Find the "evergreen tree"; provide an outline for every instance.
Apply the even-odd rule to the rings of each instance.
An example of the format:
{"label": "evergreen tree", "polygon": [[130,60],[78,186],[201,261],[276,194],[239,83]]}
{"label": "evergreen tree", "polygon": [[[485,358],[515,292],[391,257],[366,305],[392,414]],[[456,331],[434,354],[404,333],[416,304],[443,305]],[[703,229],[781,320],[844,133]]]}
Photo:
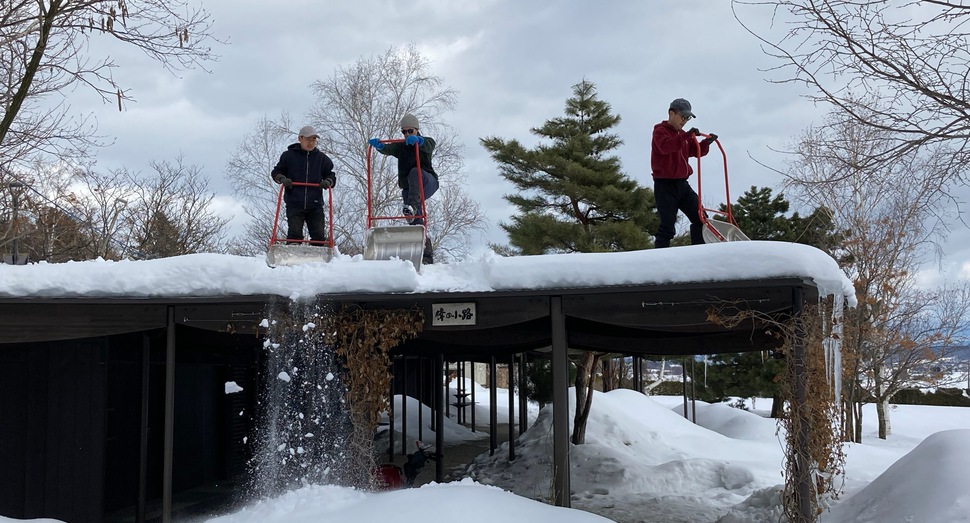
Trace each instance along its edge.
{"label": "evergreen tree", "polygon": [[181,244],[179,230],[176,225],[165,212],[159,212],[148,226],[145,236],[139,238],[138,249],[142,255],[150,259],[161,258],[182,255],[188,253]]}
{"label": "evergreen tree", "polygon": [[[838,246],[844,238],[843,234],[835,232],[830,209],[821,206],[804,218],[796,212],[789,217],[785,216],[791,206],[782,194],[772,197],[772,189],[753,186],[742,195],[732,207],[732,213],[739,228],[752,240],[782,241],[812,245],[834,256]],[[720,211],[726,211],[726,207],[721,205]]]}
{"label": "evergreen tree", "polygon": [[[786,218],[790,205],[782,194],[772,197],[772,189],[752,187],[737,200],[732,207],[732,213],[739,227],[752,240],[784,241],[812,245],[832,254],[843,237],[835,231],[830,210],[817,207],[808,217],[801,217],[797,212]],[[719,354],[710,358],[706,372],[705,386],[699,394],[706,399],[717,401],[729,396],[751,397],[756,396],[774,398],[771,417],[777,417],[783,414],[777,379],[785,369],[785,362],[774,357],[772,352]],[[722,205],[721,210],[726,212],[726,207]]]}
{"label": "evergreen tree", "polygon": [[515,186],[516,191],[504,197],[521,211],[501,226],[508,233],[513,250],[522,254],[538,254],[562,252],[599,252],[643,249],[649,246],[657,222],[652,191],[639,185],[623,173],[617,156],[609,154],[623,142],[615,135],[607,132],[620,121],[620,116],[612,114],[608,102],[598,100],[594,84],[585,80],[573,87],[573,97],[566,101],[565,117],[549,120],[541,127],[531,129],[533,134],[549,140],[551,144],[528,149],[515,139],[507,141],[496,137],[483,138],[481,142],[500,166],[502,176]]}
{"label": "evergreen tree", "polygon": [[772,198],[772,190],[768,188],[758,188],[753,186],[742,195],[732,207],[732,212],[738,226],[749,238],[759,240],[792,241],[792,222],[783,215],[789,211],[789,202],[780,194]]}

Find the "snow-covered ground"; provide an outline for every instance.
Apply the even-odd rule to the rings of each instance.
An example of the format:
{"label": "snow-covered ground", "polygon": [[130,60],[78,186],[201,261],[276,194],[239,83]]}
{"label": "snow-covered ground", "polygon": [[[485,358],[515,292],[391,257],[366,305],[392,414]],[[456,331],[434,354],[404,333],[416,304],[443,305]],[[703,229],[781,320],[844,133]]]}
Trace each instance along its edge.
{"label": "snow-covered ground", "polygon": [[[491,457],[486,450],[465,469],[466,479],[443,484],[430,483],[417,488],[377,493],[330,485],[310,485],[271,499],[255,500],[231,513],[209,519],[209,523],[295,523],[384,521],[490,523],[505,521],[580,523],[603,521],[670,523],[674,522],[773,523],[780,520],[779,488],[782,481],[783,450],[775,422],[765,417],[766,411],[745,411],[722,404],[697,403],[697,425],[684,418],[681,397],[648,397],[629,390],[595,393],[585,445],[570,447],[572,509],[554,507],[533,499],[549,498],[552,454],[551,410],[529,405],[530,428],[516,441],[516,460],[509,462],[505,444]],[[892,411],[893,434],[886,442],[876,438],[875,411],[871,405],[864,408],[864,444],[848,444],[844,494],[819,519],[825,523],[953,523],[970,521],[970,490],[966,487],[970,466],[970,407],[896,406]],[[454,422],[454,414],[445,424],[445,444],[457,444],[486,437],[480,424],[477,434]],[[476,419],[488,420],[488,390],[476,385]],[[408,397],[408,440],[418,439],[417,401]],[[508,420],[508,393],[499,388],[496,407],[499,420]],[[430,410],[424,406],[422,438],[433,442]],[[401,396],[397,396],[395,426],[400,431]],[[758,400],[757,406],[770,407],[770,400]],[[0,516],[0,522],[15,521]]]}
{"label": "snow-covered ground", "polygon": [[[764,523],[778,521],[783,450],[775,422],[764,417],[765,412],[750,412],[719,404],[697,403],[697,425],[684,418],[680,397],[649,397],[627,390],[595,394],[585,445],[570,447],[572,509],[554,508],[531,499],[549,498],[552,452],[551,410],[530,410],[530,428],[517,440],[516,459],[509,463],[504,445],[492,456],[484,453],[466,468],[466,480],[383,493],[366,493],[336,486],[309,486],[274,499],[258,501],[236,512],[215,518],[209,523],[275,523],[384,521],[471,522],[520,521],[571,523],[611,520],[621,522],[681,522]],[[891,411],[895,434],[884,442],[875,437],[875,409],[866,406],[864,444],[848,444],[844,494],[819,519],[825,523],[970,522],[970,490],[966,485],[970,461],[970,409],[953,407],[900,406]],[[485,436],[448,423],[445,437],[451,444]],[[488,419],[488,390],[478,388],[477,419]],[[417,438],[417,402],[409,398],[409,437]],[[507,419],[507,394],[500,389],[497,403],[498,419]],[[426,424],[422,436],[429,442],[434,435]],[[430,411],[424,411],[424,422],[428,424]]]}

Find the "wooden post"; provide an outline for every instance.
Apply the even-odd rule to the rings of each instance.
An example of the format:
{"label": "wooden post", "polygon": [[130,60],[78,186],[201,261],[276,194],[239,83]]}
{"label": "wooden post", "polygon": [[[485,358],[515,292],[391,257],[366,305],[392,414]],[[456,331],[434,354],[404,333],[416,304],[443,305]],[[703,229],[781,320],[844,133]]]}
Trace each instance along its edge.
{"label": "wooden post", "polygon": [[169,306],[167,312],[166,349],[164,425],[163,433],[163,476],[162,517],[163,523],[170,523],[172,519],[173,473],[174,439],[174,420],[176,349],[174,307]]}
{"label": "wooden post", "polygon": [[816,521],[812,499],[813,494],[812,479],[809,460],[809,422],[806,405],[808,393],[807,386],[807,380],[804,324],[801,317],[803,312],[803,291],[801,287],[794,287],[792,298],[793,304],[792,308],[796,327],[793,351],[793,357],[795,398],[794,413],[798,420],[798,427],[796,457],[796,489],[798,516],[798,521],[793,523],[811,523]]}
{"label": "wooden post", "polygon": [[508,424],[508,433],[509,461],[515,460],[514,442],[515,436],[515,416],[514,409],[515,405],[514,396],[514,380],[515,356],[514,354],[510,356],[508,366],[507,382],[508,392],[508,409],[509,409],[507,422]]}
{"label": "wooden post", "polygon": [[489,455],[492,456],[497,448],[497,382],[496,378],[497,370],[496,358],[493,354],[490,359],[489,370],[489,386],[490,408],[489,418],[490,440],[490,448]]}
{"label": "wooden post", "polygon": [[570,507],[570,483],[568,398],[569,378],[567,339],[565,321],[562,309],[562,296],[552,296],[551,301],[551,321],[553,389],[553,480],[554,500],[555,506]]}
{"label": "wooden post", "polygon": [[141,415],[139,461],[138,496],[136,507],[136,523],[144,523],[146,519],[147,489],[148,461],[148,444],[150,396],[150,350],[151,342],[148,334],[143,334],[142,338],[141,401]]}

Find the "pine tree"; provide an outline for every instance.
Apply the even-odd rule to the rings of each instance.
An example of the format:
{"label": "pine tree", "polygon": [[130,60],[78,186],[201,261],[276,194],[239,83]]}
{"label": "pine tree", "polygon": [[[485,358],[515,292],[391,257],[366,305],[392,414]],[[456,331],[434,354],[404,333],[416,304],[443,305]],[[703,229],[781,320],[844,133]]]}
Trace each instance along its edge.
{"label": "pine tree", "polygon": [[[824,207],[815,208],[808,216],[802,217],[796,212],[789,217],[785,216],[791,206],[782,193],[772,198],[772,190],[766,187],[762,188],[753,186],[742,195],[732,207],[732,213],[739,227],[752,240],[786,241],[814,246],[834,256],[845,235],[835,232],[831,211]],[[726,207],[722,205],[720,211],[726,211]]]}
{"label": "pine tree", "polygon": [[732,207],[732,213],[739,227],[749,238],[760,240],[792,241],[792,222],[783,215],[788,212],[790,204],[782,195],[778,195],[772,199],[772,190],[766,187],[760,188],[753,186],[742,195]]}
{"label": "pine tree", "polygon": [[504,197],[521,211],[501,226],[507,232],[514,251],[521,254],[538,254],[564,252],[601,252],[634,250],[648,247],[657,222],[652,191],[639,185],[622,172],[619,158],[609,153],[623,143],[618,136],[607,132],[620,122],[620,117],[611,113],[610,104],[598,99],[594,84],[585,80],[573,87],[573,97],[567,100],[564,117],[549,120],[541,127],[531,129],[532,133],[552,142],[529,150],[516,140],[507,141],[496,137],[486,137],[480,141],[500,166],[502,176],[514,185],[516,191]]}
{"label": "pine tree", "polygon": [[[737,200],[732,207],[732,213],[740,229],[753,240],[784,241],[811,245],[833,254],[842,237],[835,230],[830,211],[824,208],[816,208],[808,217],[801,217],[797,212],[787,217],[790,205],[782,194],[772,197],[772,189],[752,187]],[[771,417],[778,417],[783,413],[777,378],[784,370],[785,362],[775,358],[773,353],[754,352],[750,353],[730,353],[713,356],[706,371],[706,385],[701,393],[704,398],[717,401],[729,396],[757,396],[773,398]],[[721,211],[727,210],[722,204]]]}

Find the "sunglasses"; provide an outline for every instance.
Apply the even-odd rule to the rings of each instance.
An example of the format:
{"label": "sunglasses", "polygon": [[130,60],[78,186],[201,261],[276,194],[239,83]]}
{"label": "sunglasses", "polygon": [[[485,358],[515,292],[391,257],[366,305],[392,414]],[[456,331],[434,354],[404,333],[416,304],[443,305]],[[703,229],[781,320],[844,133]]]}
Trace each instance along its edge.
{"label": "sunglasses", "polygon": [[401,130],[402,134],[407,135],[414,134],[416,131],[416,129],[410,128],[408,129],[403,129]]}
{"label": "sunglasses", "polygon": [[686,116],[682,114],[681,115],[681,116],[684,120],[686,122],[692,119],[694,117],[690,116]]}

